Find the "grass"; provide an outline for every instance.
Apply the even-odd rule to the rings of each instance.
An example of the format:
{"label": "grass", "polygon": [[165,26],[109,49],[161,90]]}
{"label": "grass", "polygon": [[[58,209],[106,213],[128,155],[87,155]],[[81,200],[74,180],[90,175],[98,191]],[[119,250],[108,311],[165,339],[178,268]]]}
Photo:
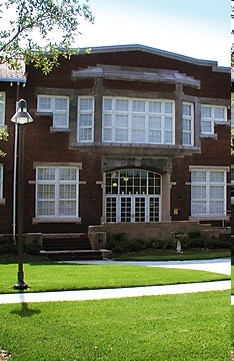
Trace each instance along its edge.
{"label": "grass", "polygon": [[10,352],[12,361],[99,361],[206,361],[230,361],[230,294],[228,290],[224,292],[211,292],[191,294],[108,300],[72,302],[1,305],[0,312],[1,346]]}
{"label": "grass", "polygon": [[[57,264],[51,263],[42,264],[28,263],[24,265],[25,277],[25,281],[29,286],[29,292],[67,290],[90,289],[127,287],[156,285],[185,283],[211,281],[229,279],[231,278],[225,275],[193,270],[173,269],[127,265],[89,265]],[[13,290],[13,285],[16,281],[17,273],[17,264],[0,264],[0,293],[18,292]]]}

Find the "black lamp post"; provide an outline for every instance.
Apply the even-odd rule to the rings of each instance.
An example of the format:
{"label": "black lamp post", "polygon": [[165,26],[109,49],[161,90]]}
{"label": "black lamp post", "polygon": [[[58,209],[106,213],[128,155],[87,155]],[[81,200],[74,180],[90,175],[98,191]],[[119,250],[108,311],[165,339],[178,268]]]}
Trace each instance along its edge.
{"label": "black lamp post", "polygon": [[14,286],[14,289],[19,290],[26,290],[29,286],[24,282],[23,259],[23,200],[24,170],[24,137],[25,125],[34,121],[31,116],[27,111],[27,102],[23,99],[18,101],[17,111],[10,120],[18,126],[18,162],[17,185],[17,221],[18,243],[18,272],[17,281]]}

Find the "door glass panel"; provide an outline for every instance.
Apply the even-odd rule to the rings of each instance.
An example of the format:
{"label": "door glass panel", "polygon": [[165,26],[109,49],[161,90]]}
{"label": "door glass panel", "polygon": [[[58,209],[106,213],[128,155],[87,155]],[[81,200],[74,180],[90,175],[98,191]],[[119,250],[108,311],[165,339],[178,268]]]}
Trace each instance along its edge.
{"label": "door glass panel", "polygon": [[112,197],[108,197],[106,200],[106,221],[109,222],[116,222],[116,198]]}
{"label": "door glass panel", "polygon": [[131,222],[131,198],[129,197],[123,197],[125,198],[121,198],[121,222]]}
{"label": "door glass panel", "polygon": [[135,222],[145,222],[145,198],[136,198],[135,201]]}
{"label": "door glass panel", "polygon": [[149,208],[150,214],[150,222],[154,222],[159,221],[159,198],[150,197],[149,204],[150,204]]}

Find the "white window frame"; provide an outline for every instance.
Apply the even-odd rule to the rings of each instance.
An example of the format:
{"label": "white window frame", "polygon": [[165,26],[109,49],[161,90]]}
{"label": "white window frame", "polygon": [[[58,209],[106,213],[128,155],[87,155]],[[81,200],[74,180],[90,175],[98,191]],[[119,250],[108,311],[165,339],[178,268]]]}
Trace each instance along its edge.
{"label": "white window frame", "polygon": [[[213,135],[214,133],[214,125],[217,124],[223,124],[227,123],[227,107],[225,106],[215,105],[205,104],[201,104],[201,134],[204,135]],[[206,108],[210,109],[210,116],[203,116],[202,113],[202,108]],[[217,117],[215,114],[216,110],[220,110],[223,109],[224,113],[224,117]],[[210,131],[207,131],[203,129],[203,126],[207,123],[210,128]]]}
{"label": "white window frame", "polygon": [[[79,213],[79,170],[80,166],[74,166],[63,165],[59,166],[55,165],[40,165],[36,167],[36,201],[36,212],[34,220],[34,223],[45,222],[80,222]],[[67,201],[72,203],[76,205],[72,208],[76,211],[71,214],[61,214],[60,209],[62,203]],[[75,179],[73,180],[60,179],[60,169],[67,170],[71,170],[75,171]],[[40,211],[39,202],[43,203],[43,200],[48,203],[48,210],[50,202],[53,207],[49,209],[54,209],[54,212],[50,214],[42,214]],[[62,197],[62,190],[65,189],[66,185],[71,186],[75,186],[75,195],[71,197]],[[51,169],[55,177],[51,177],[51,179],[39,179],[39,170],[43,170],[48,171],[47,175]],[[40,187],[42,190],[43,195],[44,193],[44,198],[39,196]],[[69,193],[69,186],[66,191]],[[48,196],[45,196],[47,192]],[[71,190],[72,194],[74,192]]]}
{"label": "white window frame", "polygon": [[[227,175],[228,167],[194,167],[190,166],[191,178],[191,218],[197,218],[202,219],[206,218],[213,219],[223,219],[227,216],[227,212],[226,208],[227,204]],[[223,181],[212,181],[211,178],[212,173],[219,173],[223,175]],[[193,180],[193,172],[200,172],[200,174],[204,176],[204,180],[196,181]],[[223,209],[217,212],[212,212],[212,205],[219,202]],[[204,211],[200,212],[196,211],[196,207],[197,205],[199,210],[199,203],[203,205]],[[219,194],[215,188],[220,188],[222,194]],[[197,195],[195,195],[195,189],[197,189]],[[200,198],[197,196],[200,192]],[[211,191],[213,187],[213,192]],[[215,199],[215,194],[217,196]]]}
{"label": "white window frame", "polygon": [[231,166],[231,203],[233,206],[234,202],[234,166]]}
{"label": "white window frame", "polygon": [[[69,97],[67,96],[60,96],[42,95],[38,95],[37,108],[37,112],[40,113],[52,113],[53,115],[53,128],[56,129],[66,130],[69,129]],[[65,108],[61,108],[61,109],[57,108],[56,103],[57,100],[61,100],[65,101]],[[62,125],[59,121],[59,117],[62,116],[65,120]],[[47,106],[43,106],[42,102],[43,100],[47,102]]]}
{"label": "white window frame", "polygon": [[0,164],[0,200],[3,200],[3,172],[4,168],[2,164]]}
{"label": "white window frame", "polygon": [[[79,96],[78,99],[77,123],[77,139],[78,143],[90,143],[94,142],[94,97],[92,96]],[[87,107],[85,106],[88,105]]]}
{"label": "white window frame", "polygon": [[6,103],[6,96],[5,92],[0,92],[0,127],[4,127],[5,125],[5,119]]}
{"label": "white window frame", "polygon": [[[114,97],[103,97],[102,137],[102,143],[135,144],[158,144],[175,145],[175,101],[166,99],[153,99]],[[125,109],[120,110],[117,103],[125,104]],[[153,111],[153,104],[157,109],[157,105],[160,110]],[[108,100],[110,106],[108,110],[107,106]],[[165,110],[171,108],[171,111]]]}
{"label": "white window frame", "polygon": [[[194,144],[194,104],[192,103],[187,102],[183,102],[182,107],[182,145],[187,146],[193,146]],[[189,110],[189,113],[185,112],[185,108],[186,106]],[[189,141],[186,140],[190,139],[189,140]]]}

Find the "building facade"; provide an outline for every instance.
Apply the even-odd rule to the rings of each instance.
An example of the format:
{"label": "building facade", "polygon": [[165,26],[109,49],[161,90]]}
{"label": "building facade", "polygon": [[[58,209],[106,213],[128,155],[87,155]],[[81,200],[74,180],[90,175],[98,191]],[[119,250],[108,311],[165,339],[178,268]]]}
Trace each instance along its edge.
{"label": "building facade", "polygon": [[15,111],[16,101],[21,98],[25,99],[34,122],[25,127],[24,218],[24,233],[71,233],[87,232],[90,225],[123,223],[128,224],[156,224],[161,222],[188,221],[194,220],[220,227],[228,225],[230,220],[231,205],[230,186],[230,72],[229,68],[219,67],[216,62],[199,60],[139,45],[92,48],[90,55],[81,50],[80,54],[69,59],[61,59],[60,66],[46,76],[29,64],[26,70],[27,76],[15,79],[2,75],[0,79],[0,124],[7,127],[10,135],[8,142],[0,144],[7,154],[0,162],[0,234],[11,233],[15,223],[14,186],[14,124],[9,121]]}

